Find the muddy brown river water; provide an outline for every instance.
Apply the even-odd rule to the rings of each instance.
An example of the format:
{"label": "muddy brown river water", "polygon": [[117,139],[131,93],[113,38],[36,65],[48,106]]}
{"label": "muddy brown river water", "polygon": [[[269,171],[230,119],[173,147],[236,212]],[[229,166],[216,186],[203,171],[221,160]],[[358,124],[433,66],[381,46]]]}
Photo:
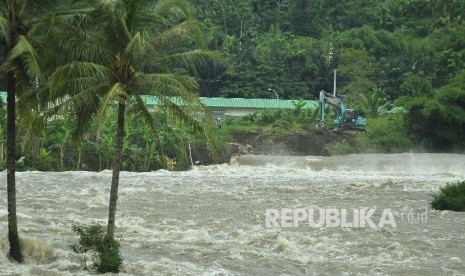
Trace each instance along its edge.
{"label": "muddy brown river water", "polygon": [[[465,213],[430,210],[431,195],[447,184],[465,180],[465,155],[451,154],[406,154],[374,154],[327,157],[245,156],[234,158],[231,163],[211,166],[199,166],[184,172],[159,171],[143,173],[125,172],[121,174],[116,233],[121,242],[124,267],[120,275],[465,275]],[[78,239],[70,229],[70,222],[89,223],[95,221],[105,224],[111,175],[110,171],[96,172],[17,172],[17,209],[20,235],[23,239],[26,265],[11,264],[6,257],[7,249],[6,172],[0,174],[0,275],[87,275],[96,273],[83,270],[81,258],[67,247]],[[318,226],[310,226],[306,220],[309,216],[308,210],[332,212],[333,218]],[[364,220],[365,226],[340,223],[345,211],[349,222]],[[379,226],[383,210],[390,210],[389,223]],[[369,212],[373,211],[373,216],[360,220],[360,212]],[[267,210],[279,215],[270,223]]]}

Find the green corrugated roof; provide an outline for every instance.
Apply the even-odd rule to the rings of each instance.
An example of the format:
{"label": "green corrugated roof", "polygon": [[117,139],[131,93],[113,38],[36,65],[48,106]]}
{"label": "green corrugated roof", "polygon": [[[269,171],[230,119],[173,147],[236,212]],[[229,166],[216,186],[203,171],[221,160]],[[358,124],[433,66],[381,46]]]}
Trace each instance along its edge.
{"label": "green corrugated roof", "polygon": [[[216,98],[200,97],[201,101],[205,106],[210,107],[219,107],[250,108],[280,108],[287,109],[294,108],[293,102],[297,102],[292,100],[268,99],[256,99],[234,98]],[[308,108],[313,109],[318,107],[318,102],[316,101],[307,100],[303,102],[307,103],[304,108]]]}
{"label": "green corrugated roof", "polygon": [[[299,102],[295,100],[267,99],[256,99],[234,98],[205,97],[200,97],[201,102],[207,107],[216,108],[214,107],[225,108],[254,108],[259,109],[263,108],[288,109],[294,108],[293,102]],[[157,98],[153,96],[144,95],[146,96],[142,96],[144,101],[148,105],[158,105],[160,104]],[[305,100],[306,106],[305,104],[304,108],[314,109],[318,108],[318,101],[310,100]],[[0,91],[0,98],[6,103],[6,92]],[[171,100],[177,104],[182,104],[182,100],[179,98],[174,98]]]}
{"label": "green corrugated roof", "polygon": [[[255,108],[259,109],[264,108],[273,108],[280,109],[278,108],[289,109],[294,108],[293,102],[298,102],[293,100],[267,99],[256,99],[234,98],[205,97],[200,97],[201,102],[208,107],[233,108]],[[153,96],[143,96],[144,101],[149,105],[156,105],[160,104],[157,98]],[[304,108],[314,109],[318,108],[318,102],[311,100],[305,100],[306,106],[305,104]],[[182,100],[174,97],[173,101],[178,104],[182,103]]]}

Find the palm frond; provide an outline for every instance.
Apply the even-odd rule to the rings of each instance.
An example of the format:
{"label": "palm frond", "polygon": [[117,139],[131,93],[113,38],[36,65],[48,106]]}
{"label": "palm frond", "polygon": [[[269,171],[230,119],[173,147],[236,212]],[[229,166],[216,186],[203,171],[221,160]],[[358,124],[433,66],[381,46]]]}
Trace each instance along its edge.
{"label": "palm frond", "polygon": [[7,44],[9,44],[10,40],[10,27],[7,19],[3,17],[0,17],[0,42],[4,42]]}
{"label": "palm frond", "polygon": [[[41,69],[39,64],[38,55],[34,48],[28,40],[26,36],[20,35],[17,39],[16,43],[12,49],[9,53],[4,64],[5,71],[11,71],[24,70],[24,71],[30,79],[37,78],[42,78],[42,74]],[[17,68],[18,67],[18,63],[14,61],[20,61],[21,65],[21,69]]]}
{"label": "palm frond", "polygon": [[26,130],[23,135],[21,141],[21,145],[23,152],[27,152],[29,153],[38,150],[39,146],[39,141],[40,133],[45,129],[46,123],[46,118],[40,115],[37,109],[32,109],[28,110],[22,110],[21,115],[19,118],[19,123],[24,130]]}
{"label": "palm frond", "polygon": [[126,102],[128,99],[128,95],[123,86],[121,83],[117,82],[106,92],[101,103],[100,102],[100,106],[97,117],[97,126],[98,128],[102,125],[106,115],[106,112],[108,108],[111,103],[120,102]]}
{"label": "palm frond", "polygon": [[103,25],[107,25],[112,34],[117,42],[124,43],[131,37],[131,34],[126,23],[127,16],[127,12],[125,2],[127,1],[113,0],[98,0],[95,5],[96,7],[92,14],[95,20],[99,21]]}
{"label": "palm frond", "polygon": [[[50,102],[48,99],[49,91],[47,86],[40,86],[38,87],[30,88],[26,91],[24,91],[18,99],[17,103],[17,107],[19,111],[19,114],[27,113],[31,110],[39,111],[41,103],[42,104]],[[23,116],[19,116],[20,120],[24,117]]]}
{"label": "palm frond", "polygon": [[150,22],[150,17],[149,15],[150,7],[154,5],[152,0],[137,0],[135,1],[125,1],[125,8],[127,16],[126,19],[126,24],[128,28],[131,32],[140,30],[145,28],[148,22]]}
{"label": "palm frond", "polygon": [[49,106],[43,116],[52,116],[59,112],[63,110],[67,110],[78,109],[82,107],[87,105],[92,106],[92,110],[97,110],[99,107],[101,99],[100,95],[96,94],[94,89],[88,89],[82,90],[80,92],[73,95],[68,95],[60,99],[57,99],[53,102],[49,102]]}
{"label": "palm frond", "polygon": [[51,14],[55,12],[56,10],[64,7],[67,6],[66,3],[62,3],[65,1],[59,0],[35,0],[33,1],[19,1],[21,5],[20,9],[22,13],[26,13],[30,15],[32,16],[30,17],[36,17],[36,15],[40,15]]}
{"label": "palm frond", "polygon": [[217,52],[213,51],[197,50],[185,52],[157,58],[151,62],[154,70],[160,72],[169,72],[176,68],[182,67],[183,68],[194,74],[198,74],[206,65],[215,66],[227,66],[227,62],[224,56]]}
{"label": "palm frond", "polygon": [[[91,116],[97,112],[96,105],[90,105],[85,105],[78,108],[74,108],[68,111],[74,115],[72,120],[73,124],[71,135],[73,141],[77,143],[83,139],[90,128],[95,117]],[[92,98],[88,98],[89,101]]]}
{"label": "palm frond", "polygon": [[195,92],[197,92],[199,87],[197,82],[194,78],[186,76],[182,76],[171,74],[146,74],[140,77],[141,79],[140,83],[144,84],[145,93],[156,96],[180,97],[188,101],[194,100],[198,98]]}
{"label": "palm frond", "polygon": [[143,119],[147,124],[151,130],[157,137],[158,140],[159,136],[158,138],[158,132],[155,121],[154,120],[140,94],[136,93],[134,93],[132,103],[133,101],[133,112],[132,114],[134,117]]}
{"label": "palm frond", "polygon": [[183,0],[163,0],[158,2],[153,11],[153,14],[154,18],[184,18],[189,17],[190,13],[189,4],[187,1]]}
{"label": "palm frond", "polygon": [[200,99],[196,93],[198,89],[198,84],[196,80],[190,77],[171,74],[146,74],[141,77],[140,83],[144,84],[144,94],[155,96],[163,107],[176,119],[181,122],[194,127],[195,132],[202,133],[204,130],[202,124],[196,119],[201,117],[211,119],[211,115],[208,109],[201,103]]}
{"label": "palm frond", "polygon": [[147,54],[148,51],[149,53],[149,45],[148,41],[144,38],[144,34],[141,32],[137,32],[131,39],[127,45],[124,50],[124,55],[129,59],[131,63],[135,63],[142,59],[143,56]]}
{"label": "palm frond", "polygon": [[206,33],[207,33],[200,23],[194,19],[189,19],[180,23],[165,29],[161,32],[155,35],[153,39],[153,42],[156,48],[161,49],[171,44],[175,41],[180,44],[185,43],[191,44],[192,43],[198,47],[203,48],[205,47],[207,39],[206,38]]}
{"label": "palm frond", "polygon": [[85,62],[77,61],[58,67],[49,79],[51,99],[59,99],[71,95],[71,96],[76,94],[83,90],[90,90],[97,91],[97,87],[107,86],[112,78],[111,71],[105,66],[90,62]]}
{"label": "palm frond", "polygon": [[157,129],[156,123],[153,117],[150,113],[140,94],[136,92],[135,91],[133,98],[134,96],[134,107],[135,105],[133,116],[138,117],[144,120],[147,125],[148,125],[154,136],[154,137],[158,144],[161,152],[161,155],[163,155],[163,151],[162,144],[159,133]]}
{"label": "palm frond", "polygon": [[188,112],[186,112],[186,106],[184,102],[178,103],[174,102],[174,98],[170,97],[162,96],[157,97],[160,102],[162,107],[170,117],[174,118],[176,121],[181,123],[185,125],[192,126],[195,132],[202,132],[203,126]]}
{"label": "palm frond", "polygon": [[187,113],[186,108],[173,102],[171,98],[160,96],[162,97],[157,98],[161,101],[166,112],[170,117],[174,118],[177,122],[186,126],[192,127],[194,134],[200,136],[209,148],[214,151],[215,146],[206,128],[207,124],[205,124],[198,119],[203,115],[211,119],[209,111],[204,108],[203,112],[200,110],[196,110],[196,113],[200,113],[194,115],[192,111],[188,112]]}
{"label": "palm frond", "polygon": [[54,116],[61,112],[67,112],[71,115],[73,123],[72,140],[78,142],[90,127],[93,121],[95,115],[98,111],[101,105],[100,106],[101,97],[95,93],[93,89],[83,90],[79,93],[64,99],[60,102],[47,109],[43,114],[43,118],[49,118]]}
{"label": "palm frond", "polygon": [[126,12],[125,1],[115,0],[96,0],[94,3],[96,12],[100,12],[104,17],[119,18],[122,20],[127,17],[126,16]]}

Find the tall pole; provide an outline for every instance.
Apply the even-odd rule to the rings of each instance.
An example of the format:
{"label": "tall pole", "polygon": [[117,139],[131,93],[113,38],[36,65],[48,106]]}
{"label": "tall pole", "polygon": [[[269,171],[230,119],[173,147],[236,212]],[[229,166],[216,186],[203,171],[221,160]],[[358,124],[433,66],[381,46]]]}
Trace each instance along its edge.
{"label": "tall pole", "polygon": [[336,97],[336,71],[337,71],[335,68],[334,72],[334,76],[333,91],[333,97]]}

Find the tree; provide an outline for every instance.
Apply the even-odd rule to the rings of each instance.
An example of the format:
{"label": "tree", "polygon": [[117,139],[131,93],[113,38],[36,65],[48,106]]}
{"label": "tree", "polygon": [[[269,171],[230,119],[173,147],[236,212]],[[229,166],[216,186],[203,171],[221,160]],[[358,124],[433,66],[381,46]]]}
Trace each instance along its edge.
{"label": "tree", "polygon": [[362,101],[359,95],[367,95],[376,87],[375,83],[371,80],[376,70],[374,59],[362,50],[350,49],[346,49],[342,51],[340,58],[340,63],[338,69],[338,82],[347,84],[338,90],[345,91],[342,93],[347,95],[347,101],[349,105],[356,104]]}
{"label": "tree", "polygon": [[429,148],[436,151],[451,151],[456,150],[463,151],[465,144],[465,89],[464,91],[465,70],[463,70],[455,77],[450,84],[434,91],[434,94],[430,97],[418,97],[410,99],[406,104],[408,111],[405,117],[405,124],[409,135],[416,141],[423,144]]}
{"label": "tree", "polygon": [[433,93],[433,89],[431,80],[427,77],[413,74],[409,72],[404,75],[404,81],[400,87],[400,91],[402,96],[409,96],[413,97],[426,96],[431,96]]}
{"label": "tree", "polygon": [[362,110],[364,110],[368,116],[372,118],[376,118],[379,114],[380,110],[380,107],[386,106],[388,102],[387,102],[385,94],[382,88],[376,87],[377,88],[373,88],[371,92],[367,95],[365,95],[361,94],[360,96],[362,100]]}
{"label": "tree", "polygon": [[291,9],[290,14],[291,29],[295,34],[300,35],[311,35],[315,37],[319,36],[321,32],[321,27],[322,14],[321,14],[324,2],[320,0],[316,1],[300,0],[296,0],[298,1],[293,1],[293,5]]}
{"label": "tree", "polygon": [[33,89],[32,80],[38,80],[41,76],[38,58],[30,32],[40,21],[46,15],[52,11],[52,7],[56,7],[52,0],[24,1],[18,0],[14,1],[10,0],[2,0],[0,3],[0,42],[4,52],[1,72],[6,75],[7,103],[7,184],[8,210],[8,235],[10,246],[9,254],[12,259],[21,263],[23,260],[19,243],[16,210],[16,185],[15,181],[16,147],[16,98]]}
{"label": "tree", "polygon": [[[199,87],[196,80],[187,74],[195,74],[203,64],[221,59],[218,54],[204,50],[190,50],[195,46],[202,47],[204,40],[202,27],[190,17],[190,9],[185,1],[175,0],[150,1],[140,0],[133,1],[125,0],[101,1],[88,1],[93,8],[76,24],[94,34],[101,35],[99,44],[90,46],[81,44],[69,45],[69,52],[76,53],[76,47],[86,48],[86,54],[57,68],[50,79],[51,98],[62,100],[60,107],[72,109],[77,123],[75,135],[82,135],[90,125],[94,117],[101,123],[109,106],[117,106],[117,115],[114,158],[109,205],[107,235],[114,236],[120,170],[121,170],[125,120],[127,114],[143,119],[156,135],[157,123],[145,106],[141,93],[156,96],[162,106],[169,114],[191,126],[199,133],[203,133],[203,126],[191,111],[208,113],[195,93]],[[173,97],[178,97],[183,99],[177,103]]]}
{"label": "tree", "polygon": [[[49,0],[37,0],[33,1],[21,0],[0,0],[0,49],[3,49],[3,59],[0,70],[2,75],[6,75],[7,103],[7,158],[6,162],[7,172],[8,220],[10,250],[9,254],[12,259],[21,263],[23,260],[19,243],[16,210],[16,186],[15,182],[16,160],[16,137],[17,131],[16,100],[26,96],[33,96],[34,100],[31,104],[38,108],[38,93],[44,85],[45,81],[42,72],[42,65],[37,49],[44,49],[44,40],[40,39],[40,28],[45,26],[47,22],[53,22],[58,15],[65,16],[74,12],[68,9],[67,1]],[[32,111],[28,108],[19,110],[20,118]],[[34,113],[34,119],[38,118],[38,113]]]}

